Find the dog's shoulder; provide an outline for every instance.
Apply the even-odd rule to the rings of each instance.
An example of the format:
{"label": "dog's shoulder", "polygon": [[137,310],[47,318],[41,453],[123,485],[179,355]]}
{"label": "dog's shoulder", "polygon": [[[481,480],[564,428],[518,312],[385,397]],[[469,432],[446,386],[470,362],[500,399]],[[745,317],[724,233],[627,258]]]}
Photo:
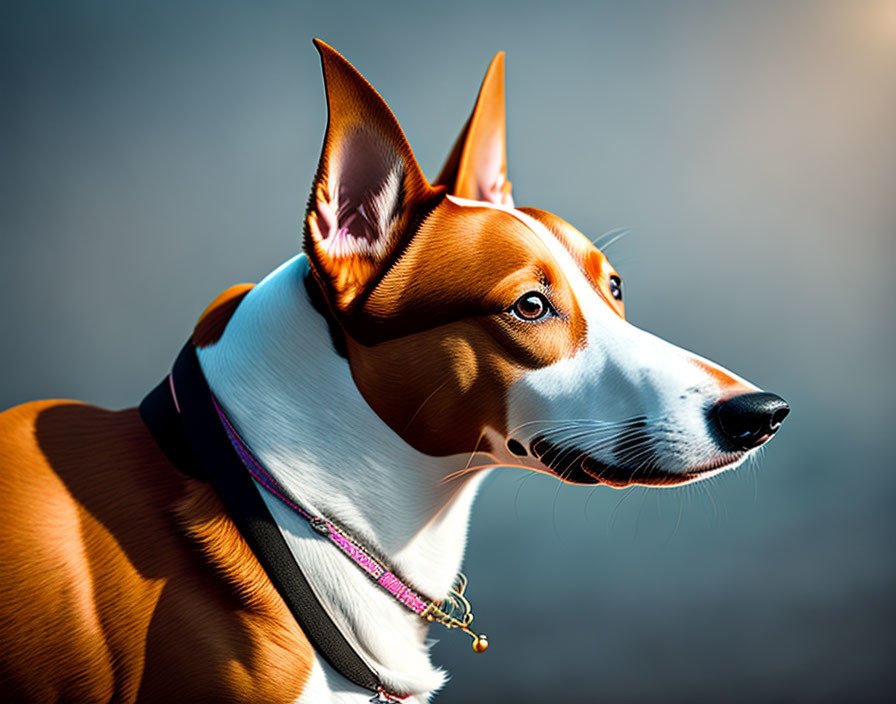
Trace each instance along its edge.
{"label": "dog's shoulder", "polygon": [[217,296],[202,313],[193,331],[192,342],[198,348],[209,346],[217,342],[222,336],[227,324],[241,301],[255,285],[250,283],[244,283],[232,286]]}
{"label": "dog's shoulder", "polygon": [[[159,590],[151,576],[159,571],[153,562],[151,542],[162,522],[151,520],[152,510],[144,501],[158,504],[158,493],[174,494],[174,483],[163,480],[149,497],[138,478],[140,466],[155,465],[164,471],[164,456],[150,445],[151,439],[141,428],[136,409],[112,412],[75,401],[45,400],[19,405],[0,414],[0,492],[4,498],[0,526],[0,554],[14,557],[0,571],[0,620],[4,623],[0,657],[7,670],[0,690],[17,700],[40,701],[60,697],[85,700],[108,700],[139,675],[139,631],[145,631],[149,616],[145,606]],[[142,456],[149,458],[136,467],[133,460]],[[43,674],[38,680],[27,675],[36,670]]]}
{"label": "dog's shoulder", "polygon": [[[0,495],[4,496],[0,524],[0,555],[18,556],[0,571],[0,620],[4,623],[0,657],[9,671],[0,673],[0,691],[31,701],[51,698],[46,692],[66,692],[75,700],[105,700],[140,691],[140,697],[166,699],[171,681],[178,681],[183,700],[196,700],[208,693],[240,692],[239,701],[290,702],[299,697],[314,661],[311,647],[209,485],[180,475],[156,444],[135,408],[112,411],[73,401],[48,400],[20,405],[0,414]],[[44,674],[39,682],[26,674],[38,670]],[[169,673],[165,676],[146,677],[149,671]]]}

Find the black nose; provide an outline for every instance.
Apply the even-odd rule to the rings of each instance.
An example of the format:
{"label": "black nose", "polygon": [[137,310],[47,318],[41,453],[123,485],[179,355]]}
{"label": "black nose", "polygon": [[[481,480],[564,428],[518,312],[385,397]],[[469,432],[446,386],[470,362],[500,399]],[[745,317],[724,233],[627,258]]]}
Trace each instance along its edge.
{"label": "black nose", "polygon": [[742,394],[716,404],[712,414],[725,439],[737,449],[745,450],[759,446],[777,431],[785,417],[789,414],[790,408],[786,401],[776,394],[763,392]]}

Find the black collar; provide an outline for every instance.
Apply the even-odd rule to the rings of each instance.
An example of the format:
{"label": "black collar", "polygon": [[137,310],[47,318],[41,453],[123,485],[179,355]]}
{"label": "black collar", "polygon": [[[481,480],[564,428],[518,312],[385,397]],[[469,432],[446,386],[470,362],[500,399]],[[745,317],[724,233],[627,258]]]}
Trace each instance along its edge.
{"label": "black collar", "polygon": [[[229,515],[252,550],[315,650],[341,674],[356,685],[377,693],[373,701],[395,701],[387,693],[378,675],[354,650],[323,608],[293,556],[268,509],[222,427],[212,402],[212,396],[200,367],[195,347],[189,341],[181,351],[170,375],[143,399],[139,408],[142,419],[172,464],[185,475],[210,483],[217,492]],[[171,389],[172,383],[176,389],[176,401]]]}

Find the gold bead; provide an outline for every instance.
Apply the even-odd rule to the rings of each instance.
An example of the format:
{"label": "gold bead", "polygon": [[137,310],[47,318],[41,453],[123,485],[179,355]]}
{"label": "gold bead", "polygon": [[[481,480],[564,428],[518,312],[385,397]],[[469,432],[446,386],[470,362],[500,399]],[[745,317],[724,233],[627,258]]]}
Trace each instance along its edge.
{"label": "gold bead", "polygon": [[433,614],[428,614],[426,615],[426,619],[428,622],[432,622],[435,620]]}
{"label": "gold bead", "polygon": [[489,645],[486,634],[481,634],[476,637],[473,641],[472,646],[473,650],[477,653],[482,653],[486,651]]}

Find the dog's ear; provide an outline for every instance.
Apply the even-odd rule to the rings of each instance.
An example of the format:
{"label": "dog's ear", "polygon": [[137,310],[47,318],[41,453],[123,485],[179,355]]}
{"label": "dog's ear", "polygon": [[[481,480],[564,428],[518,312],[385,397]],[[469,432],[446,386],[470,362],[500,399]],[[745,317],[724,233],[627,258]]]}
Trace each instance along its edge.
{"label": "dog's ear", "polygon": [[383,99],[355,68],[331,47],[319,40],[313,40],[321,56],[328,107],[328,122],[320,160],[305,218],[305,251],[334,308],[343,314],[373,280],[381,266],[395,253],[401,236],[417,213],[444,189],[434,189],[425,178],[398,123]]}
{"label": "dog's ear", "polygon": [[461,133],[436,182],[447,187],[448,192],[459,197],[512,206],[511,183],[507,178],[506,151],[504,52],[498,52],[491,62],[484,78],[472,113]]}

